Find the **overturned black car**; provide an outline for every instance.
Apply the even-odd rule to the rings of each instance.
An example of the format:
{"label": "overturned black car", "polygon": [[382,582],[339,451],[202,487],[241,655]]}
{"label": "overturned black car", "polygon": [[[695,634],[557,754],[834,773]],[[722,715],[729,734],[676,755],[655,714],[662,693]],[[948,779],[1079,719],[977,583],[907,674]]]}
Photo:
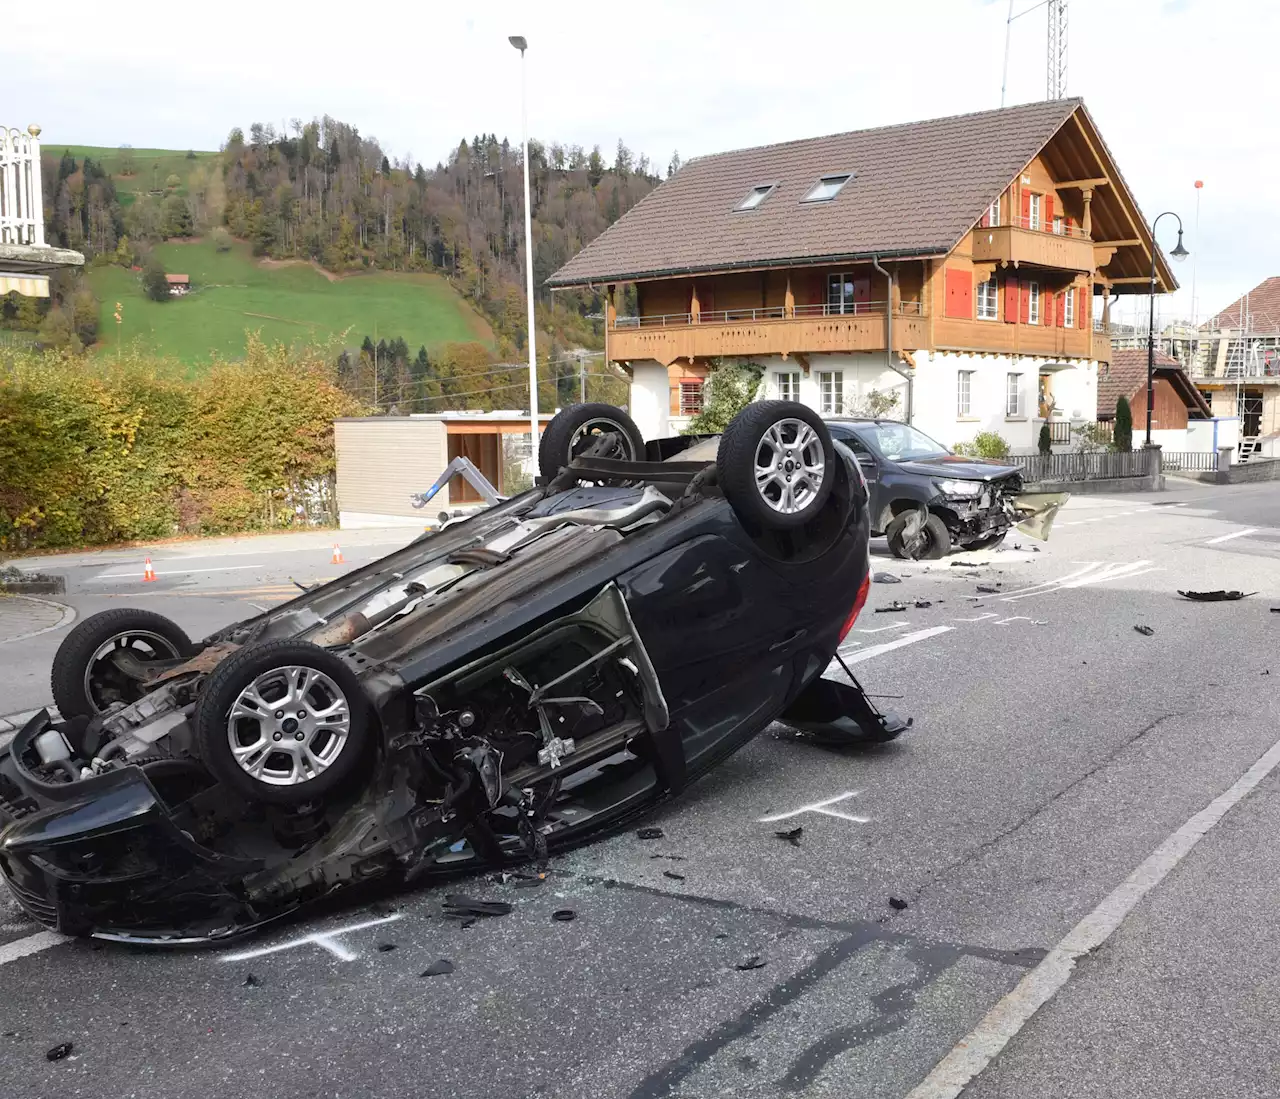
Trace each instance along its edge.
{"label": "overturned black car", "polygon": [[121,608],[88,618],[67,636],[55,661],[52,684],[63,722],[38,714],[0,755],[0,870],[27,913],[65,932],[156,944],[220,940],[289,914],[310,902],[375,880],[397,885],[452,871],[534,859],[613,827],[683,787],[777,719],[835,740],[891,741],[908,723],[876,711],[856,684],[821,677],[866,600],[869,567],[867,490],[856,463],[811,410],[787,402],[749,405],[720,436],[644,441],[625,413],[605,405],[576,405],[559,414],[542,437],[539,486],[193,645],[174,623],[148,612]]}

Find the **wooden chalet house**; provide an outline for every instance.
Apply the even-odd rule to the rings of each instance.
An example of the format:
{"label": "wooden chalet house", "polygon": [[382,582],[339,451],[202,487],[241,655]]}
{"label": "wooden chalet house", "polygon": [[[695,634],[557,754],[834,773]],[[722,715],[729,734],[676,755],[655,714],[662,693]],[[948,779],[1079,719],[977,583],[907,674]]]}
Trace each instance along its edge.
{"label": "wooden chalet house", "polygon": [[[549,279],[549,286],[606,289],[606,354],[632,375],[631,412],[648,437],[679,431],[700,405],[702,386],[713,360],[740,359],[764,368],[760,396],[798,399],[826,414],[866,412],[875,393],[898,395],[892,416],[909,419],[947,445],[970,440],[980,430],[996,430],[1017,449],[1032,450],[1046,418],[1058,442],[1068,442],[1070,423],[1096,420],[1098,374],[1112,355],[1106,328],[1112,295],[1147,292],[1152,243],[1146,222],[1081,99],[1066,99],[711,155],[690,161]],[[617,316],[618,286],[634,283],[638,308],[633,316]],[[1177,288],[1165,258],[1157,253],[1158,291]]]}

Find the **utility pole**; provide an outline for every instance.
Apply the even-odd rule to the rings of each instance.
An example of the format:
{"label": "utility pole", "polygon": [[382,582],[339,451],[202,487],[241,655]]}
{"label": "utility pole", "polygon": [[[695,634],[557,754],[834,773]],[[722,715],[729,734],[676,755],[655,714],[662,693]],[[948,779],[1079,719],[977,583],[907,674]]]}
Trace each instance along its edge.
{"label": "utility pole", "polygon": [[520,52],[521,62],[522,135],[526,261],[527,320],[528,330],[530,412],[531,456],[535,461],[538,451],[538,408],[533,257],[531,226],[530,171],[527,117],[527,68],[525,55],[529,44],[524,36],[509,36],[509,43]]}
{"label": "utility pole", "polygon": [[1048,0],[1048,38],[1047,63],[1046,99],[1051,100],[1066,98],[1067,92],[1067,0]]}

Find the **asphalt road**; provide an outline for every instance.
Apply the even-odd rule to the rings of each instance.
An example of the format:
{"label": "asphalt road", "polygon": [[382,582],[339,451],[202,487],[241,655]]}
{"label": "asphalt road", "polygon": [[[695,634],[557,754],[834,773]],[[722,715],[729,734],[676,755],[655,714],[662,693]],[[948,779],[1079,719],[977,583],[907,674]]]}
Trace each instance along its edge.
{"label": "asphalt road", "polygon": [[[982,568],[877,561],[904,582],[877,586],[844,654],[870,691],[916,719],[901,741],[877,750],[824,750],[776,726],[643,823],[662,827],[664,838],[645,842],[630,831],[556,860],[549,880],[533,889],[481,879],[461,887],[474,895],[512,901],[514,912],[464,929],[440,918],[442,888],[307,921],[219,951],[159,954],[53,939],[0,904],[0,1091],[6,1096],[367,1096],[654,1099],[661,1096],[937,1097],[959,1093],[983,1097],[1276,1095],[1280,1056],[1272,1031],[1280,1004],[1280,948],[1272,931],[1280,887],[1277,689],[1280,685],[1280,523],[1273,486],[1173,486],[1164,494],[1072,500],[1047,546],[976,555]],[[287,581],[334,575],[327,541],[166,548],[151,555],[161,579],[143,587],[140,552],[63,559],[80,613],[137,599],[201,633],[288,595]],[[1,649],[0,712],[38,704],[57,632]],[[1198,605],[1178,598],[1177,588],[1257,591],[1242,602]],[[390,549],[342,541],[348,566]],[[875,614],[893,598],[930,600],[929,608]],[[453,962],[452,974],[418,976],[439,958]],[[71,1056],[49,1063],[45,1051],[69,1040]],[[800,824],[798,847],[773,834]]]}

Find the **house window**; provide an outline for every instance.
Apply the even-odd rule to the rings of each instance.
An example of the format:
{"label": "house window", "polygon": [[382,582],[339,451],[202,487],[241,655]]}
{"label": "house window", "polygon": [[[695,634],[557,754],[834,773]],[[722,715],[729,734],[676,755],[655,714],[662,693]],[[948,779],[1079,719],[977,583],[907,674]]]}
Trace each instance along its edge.
{"label": "house window", "polygon": [[778,399],[795,402],[799,402],[800,376],[799,372],[780,372],[775,375],[777,395]]}
{"label": "house window", "polygon": [[1074,327],[1074,317],[1075,309],[1076,291],[1074,287],[1070,287],[1064,292],[1063,305],[1063,327],[1070,328]]}
{"label": "house window", "polygon": [[1029,297],[1028,308],[1028,323],[1033,324],[1040,324],[1040,312],[1041,302],[1038,282],[1031,281],[1027,284]]}
{"label": "house window", "polygon": [[802,202],[820,202],[833,200],[852,177],[852,173],[843,173],[823,176],[805,196]]}
{"label": "house window", "polygon": [[1018,418],[1022,416],[1021,399],[1021,375],[1016,373],[1008,373],[1007,377],[1006,418]]}
{"label": "house window", "polygon": [[1064,235],[1065,230],[1064,219],[1059,216],[1054,216],[1052,225],[1054,234],[1059,235]]}
{"label": "house window", "polygon": [[825,415],[832,415],[840,413],[843,408],[843,371],[827,371],[819,373],[820,395],[820,412]]}
{"label": "house window", "polygon": [[1042,225],[1041,212],[1041,207],[1042,197],[1038,194],[1029,194],[1029,228],[1035,230],[1040,229]]}
{"label": "house window", "polygon": [[854,302],[854,286],[852,274],[848,273],[828,274],[827,285],[827,313],[855,313]]}
{"label": "house window", "polygon": [[680,388],[679,408],[681,416],[691,416],[699,414],[702,410],[703,383],[699,381],[681,381]]}
{"label": "house window", "polygon": [[736,209],[740,211],[751,210],[759,206],[777,186],[777,184],[765,184],[754,187],[738,205]]}
{"label": "house window", "polygon": [[966,419],[971,417],[971,392],[973,371],[959,371],[957,375],[957,418]]}
{"label": "house window", "polygon": [[1000,225],[1001,199],[997,197],[991,204],[989,208],[989,225],[995,227]]}
{"label": "house window", "polygon": [[998,320],[998,285],[997,280],[994,276],[988,280],[978,284],[977,291],[977,319]]}

